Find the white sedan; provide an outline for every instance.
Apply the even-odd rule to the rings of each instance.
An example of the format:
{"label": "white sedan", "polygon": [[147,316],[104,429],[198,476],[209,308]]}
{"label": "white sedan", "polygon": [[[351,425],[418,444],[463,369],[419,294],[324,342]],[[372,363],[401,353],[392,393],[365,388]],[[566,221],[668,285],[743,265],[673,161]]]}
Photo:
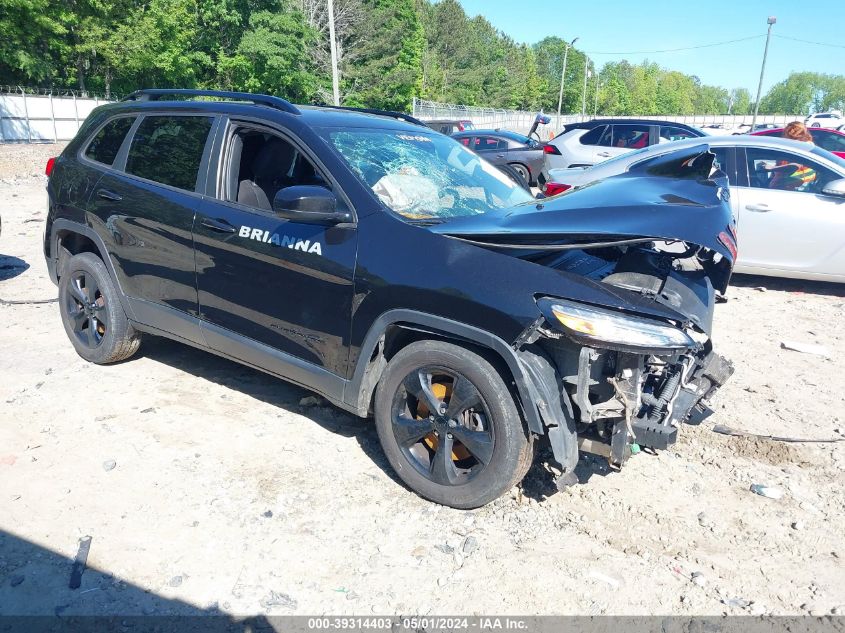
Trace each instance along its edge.
{"label": "white sedan", "polygon": [[764,136],[732,136],[684,140],[638,150],[589,168],[550,170],[546,191],[552,194],[582,186],[601,179],[640,169],[647,170],[649,162],[669,151],[707,146],[715,153],[722,170],[727,174],[730,185],[731,204],[737,221],[739,254],[734,272],[837,282],[845,282],[845,160],[811,144]]}

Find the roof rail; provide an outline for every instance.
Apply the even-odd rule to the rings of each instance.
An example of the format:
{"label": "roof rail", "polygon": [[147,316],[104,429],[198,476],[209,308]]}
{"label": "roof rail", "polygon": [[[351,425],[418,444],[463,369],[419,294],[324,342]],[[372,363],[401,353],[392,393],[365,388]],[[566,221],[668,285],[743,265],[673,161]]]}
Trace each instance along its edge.
{"label": "roof rail", "polygon": [[156,101],[165,96],[190,97],[203,96],[236,99],[270,107],[292,114],[298,115],[302,112],[293,104],[282,98],[268,95],[227,91],[192,89],[143,89],[134,92],[125,97],[122,101]]}
{"label": "roof rail", "polygon": [[363,108],[344,106],[337,106],[327,105],[323,107],[364,113],[391,117],[424,127],[427,127],[425,123],[410,115],[395,111],[384,110],[368,108]]}

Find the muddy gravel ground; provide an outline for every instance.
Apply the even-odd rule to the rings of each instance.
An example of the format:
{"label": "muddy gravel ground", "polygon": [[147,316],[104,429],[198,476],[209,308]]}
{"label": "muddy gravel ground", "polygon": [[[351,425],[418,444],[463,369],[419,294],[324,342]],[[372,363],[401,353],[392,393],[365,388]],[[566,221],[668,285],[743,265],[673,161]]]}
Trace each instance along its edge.
{"label": "muddy gravel ground", "polygon": [[[414,495],[396,480],[381,452],[372,424],[308,397],[308,392],[201,351],[150,337],[132,360],[106,368],[86,363],[75,354],[63,331],[56,303],[14,303],[55,298],[40,249],[46,203],[42,166],[56,146],[0,146],[0,299],[0,463],[0,614],[160,614],[177,613],[286,614],[831,614],[845,611],[845,443],[792,444],[714,434],[713,424],[725,424],[755,433],[821,439],[845,438],[845,300],[841,286],[739,277],[716,312],[716,347],[736,363],[736,374],[716,399],[717,413],[699,427],[686,427],[673,450],[635,455],[621,472],[608,472],[601,460],[582,455],[578,485],[557,494],[540,461],[519,489],[480,510],[465,512],[436,506]],[[80,539],[91,536],[88,566],[77,589],[68,586]],[[829,358],[782,349],[783,339],[824,345]],[[753,483],[779,487],[784,496],[772,500],[749,491]]]}

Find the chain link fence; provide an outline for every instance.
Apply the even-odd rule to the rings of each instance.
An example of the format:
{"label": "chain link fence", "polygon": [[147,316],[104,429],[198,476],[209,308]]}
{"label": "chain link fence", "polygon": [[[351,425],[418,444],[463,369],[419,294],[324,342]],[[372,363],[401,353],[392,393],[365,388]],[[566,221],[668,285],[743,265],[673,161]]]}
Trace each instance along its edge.
{"label": "chain link fence", "polygon": [[[482,129],[504,128],[524,134],[528,133],[538,112],[490,108],[434,102],[415,98],[413,102],[413,116],[424,121],[442,119],[471,121],[475,127]],[[635,116],[639,119],[659,120],[683,123],[701,128],[708,126],[721,126],[725,133],[732,133],[744,125],[750,126],[753,115],[666,115],[664,116]],[[539,131],[542,137],[555,134],[568,124],[596,118],[620,118],[600,115],[582,117],[578,114],[556,116],[558,115],[546,113],[553,120],[546,126],[542,126]],[[756,124],[771,124],[782,127],[791,121],[805,119],[800,115],[758,115]]]}

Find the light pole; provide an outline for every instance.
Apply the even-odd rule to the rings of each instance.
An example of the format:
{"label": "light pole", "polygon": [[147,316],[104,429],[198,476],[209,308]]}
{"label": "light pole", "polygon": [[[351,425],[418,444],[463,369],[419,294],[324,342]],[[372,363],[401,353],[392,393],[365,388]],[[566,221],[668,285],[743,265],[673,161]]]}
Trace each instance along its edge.
{"label": "light pole", "polygon": [[597,106],[598,96],[600,85],[600,73],[597,73],[596,78],[595,96],[594,101],[594,119],[597,115]]}
{"label": "light pole", "polygon": [[757,117],[759,108],[763,80],[766,62],[772,28],[777,20],[775,16],[769,16],[767,20],[768,29],[760,76],[752,121],[751,132],[754,132]]}
{"label": "light pole", "polygon": [[558,127],[560,127],[560,120],[561,114],[564,83],[568,52],[569,48],[574,46],[575,42],[580,38],[576,37],[568,44],[565,43],[565,51],[561,76],[558,109],[557,108],[558,123]]}
{"label": "light pole", "polygon": [[329,28],[330,46],[330,52],[332,72],[333,101],[335,106],[340,106],[339,85],[339,79],[335,25],[333,0],[327,0],[327,8]]}
{"label": "light pole", "polygon": [[585,61],[584,82],[582,94],[582,107],[581,116],[582,120],[586,118],[586,91],[588,78],[590,77],[589,66],[589,58],[585,55]]}

